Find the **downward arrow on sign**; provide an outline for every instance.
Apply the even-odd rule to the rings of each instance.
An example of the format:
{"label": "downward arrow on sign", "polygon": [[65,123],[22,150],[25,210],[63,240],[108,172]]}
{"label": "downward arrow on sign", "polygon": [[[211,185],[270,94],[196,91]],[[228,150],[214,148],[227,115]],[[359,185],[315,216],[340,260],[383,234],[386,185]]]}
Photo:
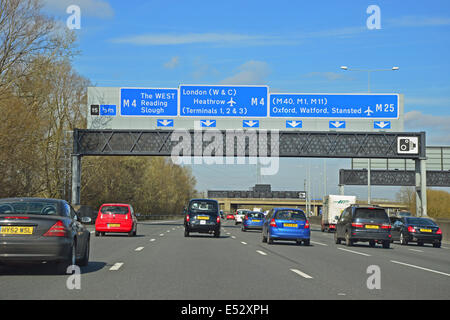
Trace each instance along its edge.
{"label": "downward arrow on sign", "polygon": [[333,121],[335,122],[330,122],[333,126],[337,128],[342,126],[344,123],[345,122]]}
{"label": "downward arrow on sign", "polygon": [[376,125],[381,128],[384,128],[389,125],[389,122],[388,122],[380,121],[382,122],[377,122]]}
{"label": "downward arrow on sign", "polygon": [[249,121],[243,122],[250,127],[252,127],[257,124],[259,123],[256,121],[251,120]]}
{"label": "downward arrow on sign", "polygon": [[164,126],[166,126],[172,123],[172,120],[169,120],[165,119],[163,120],[158,120],[160,121],[158,122]]}
{"label": "downward arrow on sign", "polygon": [[206,121],[202,121],[202,123],[208,127],[215,123],[215,121],[207,120]]}

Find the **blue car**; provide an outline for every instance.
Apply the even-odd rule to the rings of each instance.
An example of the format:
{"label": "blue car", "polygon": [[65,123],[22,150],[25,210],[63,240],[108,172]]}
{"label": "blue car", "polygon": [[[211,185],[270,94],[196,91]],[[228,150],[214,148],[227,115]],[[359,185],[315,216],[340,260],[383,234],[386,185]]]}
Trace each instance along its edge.
{"label": "blue car", "polygon": [[294,208],[273,208],[267,215],[263,225],[262,234],[262,241],[272,245],[274,240],[285,240],[296,241],[297,244],[310,245],[310,226],[305,214],[302,210]]}
{"label": "blue car", "polygon": [[263,213],[259,212],[247,212],[244,217],[241,229],[242,231],[246,231],[250,229],[262,230],[263,225],[265,217]]}

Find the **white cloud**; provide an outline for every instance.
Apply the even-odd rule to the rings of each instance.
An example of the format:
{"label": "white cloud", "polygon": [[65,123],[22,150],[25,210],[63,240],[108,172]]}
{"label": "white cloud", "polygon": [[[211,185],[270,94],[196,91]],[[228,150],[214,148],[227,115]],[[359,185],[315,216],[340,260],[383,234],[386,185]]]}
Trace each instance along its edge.
{"label": "white cloud", "polygon": [[424,114],[419,111],[412,111],[406,113],[404,117],[405,121],[405,126],[406,130],[417,131],[425,131],[427,139],[427,144],[450,144],[450,116],[439,115],[439,116]]}
{"label": "white cloud", "polygon": [[44,9],[58,15],[68,15],[65,10],[71,5],[76,5],[80,7],[81,13],[81,18],[84,15],[93,17],[106,18],[110,18],[114,16],[114,12],[112,8],[108,2],[103,0],[43,0]]}
{"label": "white cloud", "polygon": [[166,69],[172,69],[176,68],[179,64],[179,57],[177,56],[175,56],[173,57],[163,65]]}
{"label": "white cloud", "polygon": [[235,74],[225,79],[220,82],[221,84],[240,85],[247,85],[266,84],[268,75],[270,74],[270,68],[266,62],[258,61],[249,61],[238,67],[238,72]]}
{"label": "white cloud", "polygon": [[331,72],[311,72],[306,74],[305,73],[304,77],[313,78],[320,78],[325,79],[329,81],[333,81],[343,79],[347,77],[345,75],[341,73]]}

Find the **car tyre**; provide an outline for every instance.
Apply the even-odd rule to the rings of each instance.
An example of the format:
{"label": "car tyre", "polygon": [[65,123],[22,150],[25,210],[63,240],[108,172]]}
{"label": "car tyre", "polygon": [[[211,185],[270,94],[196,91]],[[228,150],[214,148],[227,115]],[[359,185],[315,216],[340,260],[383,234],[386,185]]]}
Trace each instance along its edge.
{"label": "car tyre", "polygon": [[384,240],[382,243],[383,248],[388,249],[390,248],[390,241],[388,240]]}
{"label": "car tyre", "polygon": [[267,242],[267,237],[264,236],[264,232],[262,232],[262,242],[265,243]]}
{"label": "car tyre", "polygon": [[95,230],[95,235],[97,238],[100,234],[100,232],[96,231]]}
{"label": "car tyre", "polygon": [[337,232],[335,232],[334,236],[335,244],[341,244],[341,240],[339,237],[338,239]]}
{"label": "car tyre", "polygon": [[303,243],[305,246],[309,246],[310,244],[310,239],[307,239],[303,241]]}
{"label": "car tyre", "polygon": [[418,241],[417,244],[419,246],[423,246],[424,245],[423,241]]}
{"label": "car tyre", "polygon": [[433,245],[434,248],[440,248],[441,246],[441,242],[440,241],[438,242],[434,242]]}
{"label": "car tyre", "polygon": [[348,232],[346,232],[345,235],[345,239],[346,243],[345,241],[346,246],[351,246],[353,245],[353,241],[351,240]]}
{"label": "car tyre", "polygon": [[90,244],[90,239],[87,239],[85,248],[83,257],[84,258],[80,259],[79,264],[81,266],[87,266],[89,262]]}
{"label": "car tyre", "polygon": [[404,233],[400,233],[400,244],[403,245],[407,245],[408,243],[408,242],[404,235],[402,234]]}
{"label": "car tyre", "polygon": [[59,275],[65,275],[67,272],[67,268],[72,265],[76,265],[76,247],[75,241],[71,245],[68,256],[65,260],[61,261],[58,261],[55,265],[55,273]]}
{"label": "car tyre", "polygon": [[371,247],[375,247],[376,244],[375,240],[369,240],[369,246]]}
{"label": "car tyre", "polygon": [[214,236],[215,238],[219,238],[220,236],[220,231],[216,231],[215,233],[214,231]]}
{"label": "car tyre", "polygon": [[189,232],[187,228],[185,228],[184,235],[184,237],[189,237]]}
{"label": "car tyre", "polygon": [[270,245],[274,244],[273,243],[273,239],[271,238],[269,232],[267,235],[267,243]]}

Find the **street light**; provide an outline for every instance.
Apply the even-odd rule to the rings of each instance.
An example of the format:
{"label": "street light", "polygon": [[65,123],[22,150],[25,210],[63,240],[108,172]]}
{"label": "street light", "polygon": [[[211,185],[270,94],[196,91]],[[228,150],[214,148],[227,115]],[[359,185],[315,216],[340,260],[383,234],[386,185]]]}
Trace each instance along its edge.
{"label": "street light", "polygon": [[[356,71],[367,72],[368,74],[368,93],[370,93],[370,75],[372,72],[385,71],[398,71],[400,67],[395,66],[390,69],[351,69],[346,66],[339,67],[343,70],[348,71]],[[370,183],[371,175],[371,167],[370,169],[371,163],[371,159],[368,159],[368,204],[372,203],[371,202],[371,187]]]}

